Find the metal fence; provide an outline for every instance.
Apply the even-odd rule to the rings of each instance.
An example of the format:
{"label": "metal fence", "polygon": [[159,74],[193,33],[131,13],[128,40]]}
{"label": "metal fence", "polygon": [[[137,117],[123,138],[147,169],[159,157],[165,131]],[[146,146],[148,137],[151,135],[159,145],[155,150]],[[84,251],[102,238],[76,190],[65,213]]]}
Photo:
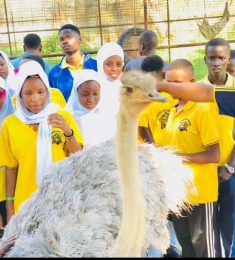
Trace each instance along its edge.
{"label": "metal fence", "polygon": [[204,47],[207,41],[213,36],[224,38],[231,44],[232,49],[235,45],[235,4],[233,0],[228,1],[224,0],[130,0],[41,0],[0,0],[0,48],[7,52],[11,58],[19,56],[23,51],[22,45],[23,37],[29,33],[36,33],[41,37],[43,45],[43,55],[53,65],[58,62],[62,55],[58,40],[58,31],[60,27],[66,23],[72,23],[76,25],[80,28],[83,40],[82,49],[87,52],[95,54],[102,44],[109,41],[121,41],[125,50],[129,57],[133,57],[137,55],[137,44],[139,32],[144,29],[149,29],[153,30],[157,33],[159,41],[157,53],[163,57],[167,62],[177,58],[188,58],[197,68],[197,77],[201,76],[205,68],[203,63]]}

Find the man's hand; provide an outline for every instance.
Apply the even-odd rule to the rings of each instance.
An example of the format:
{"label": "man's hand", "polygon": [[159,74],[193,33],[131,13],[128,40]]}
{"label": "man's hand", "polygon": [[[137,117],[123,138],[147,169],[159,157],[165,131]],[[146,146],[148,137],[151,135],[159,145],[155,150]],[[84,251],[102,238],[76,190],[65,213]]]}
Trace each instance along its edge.
{"label": "man's hand", "polygon": [[227,171],[226,167],[222,166],[223,167],[218,167],[218,171],[219,183],[224,183],[228,181],[232,175],[232,174]]}

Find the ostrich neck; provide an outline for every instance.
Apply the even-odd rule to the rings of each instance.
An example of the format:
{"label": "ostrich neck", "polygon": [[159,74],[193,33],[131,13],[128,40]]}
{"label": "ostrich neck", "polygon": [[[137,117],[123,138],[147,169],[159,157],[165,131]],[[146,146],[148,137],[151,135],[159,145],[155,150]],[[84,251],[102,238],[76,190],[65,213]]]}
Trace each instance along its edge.
{"label": "ostrich neck", "polygon": [[117,156],[117,160],[120,176],[125,177],[125,181],[129,180],[132,182],[127,184],[130,185],[133,181],[133,177],[139,177],[138,155],[137,134],[137,129],[138,117],[134,116],[128,115],[128,111],[122,107],[119,112],[118,119],[117,133],[116,138]]}
{"label": "ostrich neck", "polygon": [[120,230],[118,236],[117,243],[118,245],[117,256],[140,256],[141,247],[143,242],[144,232],[144,209],[141,189],[139,168],[137,134],[138,113],[128,113],[128,107],[121,103],[118,118],[118,122],[116,140],[116,154],[118,170],[119,170],[122,198],[123,206],[122,221]]}

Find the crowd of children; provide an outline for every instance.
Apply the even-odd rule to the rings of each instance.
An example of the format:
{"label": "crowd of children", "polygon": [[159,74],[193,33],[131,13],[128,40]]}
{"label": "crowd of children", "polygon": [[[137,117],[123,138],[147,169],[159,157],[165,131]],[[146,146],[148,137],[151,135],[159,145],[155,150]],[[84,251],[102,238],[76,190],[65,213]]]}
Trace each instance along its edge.
{"label": "crowd of children", "polygon": [[[177,248],[177,252],[168,254],[177,257],[210,257],[235,256],[235,237],[233,233],[235,222],[235,178],[234,119],[221,111],[216,103],[199,103],[194,101],[211,101],[205,85],[201,93],[190,87],[190,83],[195,82],[193,65],[188,60],[178,59],[168,64],[152,51],[157,48],[157,37],[153,31],[144,31],[140,38],[140,59],[133,61],[125,66],[123,49],[115,42],[105,43],[98,51],[96,60],[81,51],[80,47],[81,39],[80,31],[75,25],[67,24],[59,29],[59,43],[65,54],[60,63],[46,73],[44,60],[34,51],[25,53],[15,67],[16,61],[11,62],[6,54],[0,51],[0,180],[0,230],[3,235],[4,227],[21,206],[37,189],[46,174],[50,172],[51,163],[64,159],[72,154],[95,145],[99,145],[114,137],[116,129],[116,118],[119,106],[118,94],[121,83],[120,78],[123,70],[139,69],[146,73],[151,73],[160,83],[158,87],[169,100],[165,103],[153,103],[144,111],[139,120],[139,141],[172,148],[192,170],[194,177],[194,182],[197,192],[186,201],[191,206],[189,211],[183,211],[180,217],[169,212],[169,223],[174,226],[170,230],[172,240],[179,240],[172,246]],[[226,41],[218,37],[208,42],[205,48],[205,62],[208,68],[208,75],[200,82],[229,88],[234,86],[234,53]],[[41,39],[32,34],[25,37],[24,44],[32,49],[41,49]],[[180,97],[178,89],[174,89],[174,83],[182,83],[188,87]],[[152,244],[150,250],[155,257],[158,251]],[[168,88],[164,82],[172,83],[173,88]]]}

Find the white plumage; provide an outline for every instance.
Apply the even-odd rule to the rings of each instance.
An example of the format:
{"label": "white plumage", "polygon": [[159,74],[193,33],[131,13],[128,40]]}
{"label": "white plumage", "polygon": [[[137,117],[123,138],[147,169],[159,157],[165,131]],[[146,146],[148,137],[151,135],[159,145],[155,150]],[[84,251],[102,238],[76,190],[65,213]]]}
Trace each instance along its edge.
{"label": "white plumage", "polygon": [[[4,240],[14,234],[19,237],[15,245],[7,255],[11,257],[90,257],[109,257],[109,249],[114,245],[114,240],[118,233],[121,219],[121,195],[113,144],[111,140],[101,146],[97,146],[78,153],[53,166],[51,174],[47,175],[38,191],[23,205],[18,213],[12,218],[5,231]],[[169,151],[145,144],[139,146],[140,169],[142,181],[142,188],[145,200],[146,216],[146,233],[143,253],[150,243],[154,245],[164,253],[169,245],[169,232],[167,228],[167,216],[169,209],[176,210],[176,205],[182,205],[182,200],[185,196],[185,185],[184,176],[188,174],[188,169],[183,166],[180,159]]]}

